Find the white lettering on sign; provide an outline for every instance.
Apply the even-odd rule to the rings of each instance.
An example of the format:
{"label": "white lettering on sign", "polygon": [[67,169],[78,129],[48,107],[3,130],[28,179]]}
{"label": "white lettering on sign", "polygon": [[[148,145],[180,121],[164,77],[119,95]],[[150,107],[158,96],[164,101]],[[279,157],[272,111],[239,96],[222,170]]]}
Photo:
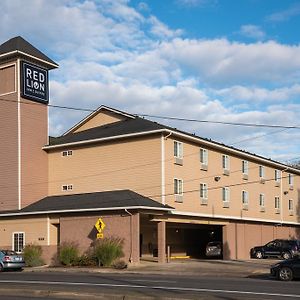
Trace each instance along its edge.
{"label": "white lettering on sign", "polygon": [[31,64],[23,62],[23,76],[22,95],[23,97],[34,100],[46,103],[48,103],[48,72],[47,70]]}

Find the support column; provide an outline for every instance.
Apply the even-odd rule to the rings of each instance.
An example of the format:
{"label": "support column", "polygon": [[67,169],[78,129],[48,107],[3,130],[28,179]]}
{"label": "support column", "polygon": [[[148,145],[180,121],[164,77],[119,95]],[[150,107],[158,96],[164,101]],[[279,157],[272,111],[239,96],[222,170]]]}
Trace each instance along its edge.
{"label": "support column", "polygon": [[160,221],[162,222],[158,222],[157,226],[158,238],[158,262],[161,263],[166,263],[166,222],[164,221]]}
{"label": "support column", "polygon": [[131,242],[132,251],[131,262],[134,264],[138,264],[140,261],[140,214],[138,213],[131,215],[131,237],[132,235]]}

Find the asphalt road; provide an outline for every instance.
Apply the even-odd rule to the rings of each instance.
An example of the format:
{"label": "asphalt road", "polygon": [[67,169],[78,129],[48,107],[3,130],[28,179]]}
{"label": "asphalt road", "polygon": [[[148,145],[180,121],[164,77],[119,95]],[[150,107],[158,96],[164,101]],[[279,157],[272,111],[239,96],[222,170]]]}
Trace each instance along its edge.
{"label": "asphalt road", "polygon": [[300,281],[286,282],[280,282],[274,279],[269,278],[268,274],[262,274],[253,278],[243,278],[192,276],[160,275],[132,274],[74,273],[62,273],[56,272],[46,273],[29,273],[6,272],[0,274],[0,299],[72,299],[224,299],[228,300],[233,299],[300,299]]}

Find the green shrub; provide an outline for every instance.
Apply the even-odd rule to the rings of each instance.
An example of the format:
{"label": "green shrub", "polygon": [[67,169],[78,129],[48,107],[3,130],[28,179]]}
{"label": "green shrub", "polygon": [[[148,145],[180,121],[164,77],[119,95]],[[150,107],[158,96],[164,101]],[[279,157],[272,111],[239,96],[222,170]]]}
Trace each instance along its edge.
{"label": "green shrub", "polygon": [[29,244],[27,245],[26,245],[23,251],[24,258],[25,260],[26,266],[32,267],[44,265],[44,262],[42,258],[42,250],[41,246],[33,244]]}
{"label": "green shrub", "polygon": [[96,259],[92,256],[88,254],[84,254],[80,256],[79,256],[76,262],[74,262],[74,265],[83,266],[93,266],[97,265],[97,263]]}
{"label": "green shrub", "polygon": [[76,265],[76,264],[78,261],[79,255],[79,251],[78,246],[76,243],[72,242],[65,242],[61,244],[58,255],[59,261],[62,264],[68,266]]}
{"label": "green shrub", "polygon": [[94,241],[93,246],[94,253],[93,254],[95,258],[96,258],[98,262],[98,266],[102,265],[106,267],[111,266],[114,261],[124,256],[123,251],[123,240],[119,238],[114,237],[110,237],[110,238],[99,239],[99,240]]}

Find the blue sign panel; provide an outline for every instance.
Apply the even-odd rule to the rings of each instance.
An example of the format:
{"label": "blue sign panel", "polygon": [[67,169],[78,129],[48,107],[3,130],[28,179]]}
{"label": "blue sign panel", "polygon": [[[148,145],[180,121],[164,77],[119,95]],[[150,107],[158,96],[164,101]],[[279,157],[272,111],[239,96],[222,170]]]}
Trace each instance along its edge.
{"label": "blue sign panel", "polygon": [[26,62],[22,62],[21,89],[21,93],[22,97],[28,99],[39,102],[43,103],[48,104],[49,100],[48,81],[48,70],[42,68],[32,64]]}

